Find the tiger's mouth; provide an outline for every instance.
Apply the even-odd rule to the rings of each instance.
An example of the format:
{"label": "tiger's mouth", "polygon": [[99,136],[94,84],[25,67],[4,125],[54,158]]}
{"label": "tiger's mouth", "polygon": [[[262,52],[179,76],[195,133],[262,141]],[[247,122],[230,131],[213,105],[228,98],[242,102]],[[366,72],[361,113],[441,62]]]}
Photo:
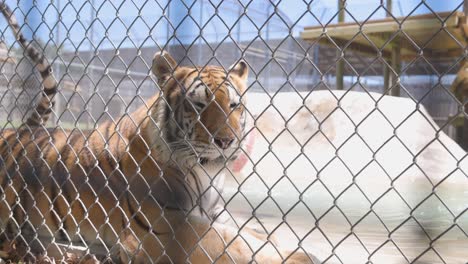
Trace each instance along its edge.
{"label": "tiger's mouth", "polygon": [[207,164],[211,162],[216,163],[226,163],[235,160],[239,155],[240,150],[240,146],[234,146],[229,148],[225,150],[220,150],[218,149],[214,146],[207,146],[204,150],[200,151],[197,151],[199,156],[200,163],[203,165],[203,164]]}
{"label": "tiger's mouth", "polygon": [[220,164],[224,163],[228,160],[221,156],[218,157],[213,159],[204,158],[200,158],[200,164],[203,165],[212,164],[210,163]]}
{"label": "tiger's mouth", "polygon": [[235,154],[230,157],[226,157],[221,155],[216,158],[211,159],[204,157],[199,158],[199,163],[202,165],[214,164],[218,164],[227,166],[230,162],[234,161],[239,155],[237,154]]}

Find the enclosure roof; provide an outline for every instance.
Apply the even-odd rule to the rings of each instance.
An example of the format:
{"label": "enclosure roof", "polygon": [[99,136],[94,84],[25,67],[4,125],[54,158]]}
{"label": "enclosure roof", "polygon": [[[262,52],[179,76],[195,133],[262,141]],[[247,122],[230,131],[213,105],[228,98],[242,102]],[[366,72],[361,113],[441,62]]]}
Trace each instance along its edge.
{"label": "enclosure roof", "polygon": [[301,38],[311,43],[318,43],[340,48],[342,49],[355,51],[372,56],[379,56],[381,52],[386,59],[390,58],[393,45],[400,45],[401,59],[408,62],[420,57],[431,58],[436,59],[438,63],[447,63],[446,59],[451,58],[458,57],[465,53],[466,45],[466,37],[468,33],[467,19],[462,12],[442,12],[421,15],[395,18],[391,17],[377,20],[371,20],[360,22],[330,24],[322,26],[305,27],[304,31],[301,34]]}

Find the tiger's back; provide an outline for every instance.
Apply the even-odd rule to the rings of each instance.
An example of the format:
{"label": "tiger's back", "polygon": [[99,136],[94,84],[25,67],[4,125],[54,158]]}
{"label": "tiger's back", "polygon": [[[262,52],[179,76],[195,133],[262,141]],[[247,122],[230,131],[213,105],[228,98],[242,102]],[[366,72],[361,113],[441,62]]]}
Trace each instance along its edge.
{"label": "tiger's back", "polygon": [[114,125],[109,122],[104,124],[100,130],[88,131],[38,128],[31,130],[25,127],[19,130],[9,129],[3,130],[0,138],[0,173],[1,193],[4,198],[0,206],[1,229],[5,239],[29,245],[33,254],[50,251],[49,245],[52,241],[66,243],[89,242],[99,238],[104,246],[116,244],[124,216],[124,209],[118,207],[127,183],[119,168],[118,160],[122,152],[113,142],[118,142],[109,135]]}

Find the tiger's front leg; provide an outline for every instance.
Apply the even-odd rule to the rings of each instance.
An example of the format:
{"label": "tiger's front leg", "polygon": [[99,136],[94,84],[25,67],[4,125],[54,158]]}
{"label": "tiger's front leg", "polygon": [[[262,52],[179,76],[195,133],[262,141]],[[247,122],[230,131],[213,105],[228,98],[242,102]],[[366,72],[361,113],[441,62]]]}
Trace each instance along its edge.
{"label": "tiger's front leg", "polygon": [[[229,212],[225,210],[224,206],[220,203],[215,206],[213,210],[212,220],[213,219],[214,219],[216,223],[223,224],[231,227],[235,227],[238,228],[239,226],[235,221],[233,217]],[[275,235],[271,234],[268,234],[265,230],[254,228],[255,229],[249,228],[245,230],[251,235],[260,240],[265,241],[269,241],[275,245],[275,246],[279,245],[278,240]]]}
{"label": "tiger's front leg", "polygon": [[281,249],[276,248],[273,244],[260,239],[252,234],[253,230],[248,229],[240,231],[235,227],[218,223],[211,223],[205,219],[196,217],[190,218],[180,226],[175,234],[173,241],[170,242],[168,250],[169,255],[175,263],[183,263],[188,261],[192,263],[250,263],[255,260],[258,263],[283,263],[284,260],[287,263],[313,263],[309,255],[300,252],[291,254]]}
{"label": "tiger's front leg", "polygon": [[277,248],[271,243],[261,240],[252,235],[249,230],[241,231],[234,227],[214,222],[202,217],[192,216],[187,217],[180,213],[169,212],[165,211],[163,220],[152,226],[152,231],[132,228],[131,235],[120,239],[126,250],[123,256],[123,262],[131,261],[133,263],[149,263],[153,262],[170,263],[249,263],[253,261],[260,263],[297,263],[314,263],[311,256],[302,252],[291,253]]}

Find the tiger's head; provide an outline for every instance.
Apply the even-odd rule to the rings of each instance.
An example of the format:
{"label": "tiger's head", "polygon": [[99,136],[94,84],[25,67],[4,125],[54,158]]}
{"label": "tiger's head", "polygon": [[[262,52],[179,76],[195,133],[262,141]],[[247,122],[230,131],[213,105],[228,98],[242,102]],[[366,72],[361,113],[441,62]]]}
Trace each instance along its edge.
{"label": "tiger's head", "polygon": [[248,74],[248,68],[246,63],[241,61],[226,70],[219,66],[192,67],[178,66],[175,60],[166,52],[155,54],[153,59],[152,72],[157,78],[162,94],[159,98],[152,114],[158,132],[155,136],[157,146],[173,159],[184,162],[190,160],[204,164],[215,162],[223,162],[237,158],[244,133],[246,122],[246,115],[244,94],[246,90]]}

